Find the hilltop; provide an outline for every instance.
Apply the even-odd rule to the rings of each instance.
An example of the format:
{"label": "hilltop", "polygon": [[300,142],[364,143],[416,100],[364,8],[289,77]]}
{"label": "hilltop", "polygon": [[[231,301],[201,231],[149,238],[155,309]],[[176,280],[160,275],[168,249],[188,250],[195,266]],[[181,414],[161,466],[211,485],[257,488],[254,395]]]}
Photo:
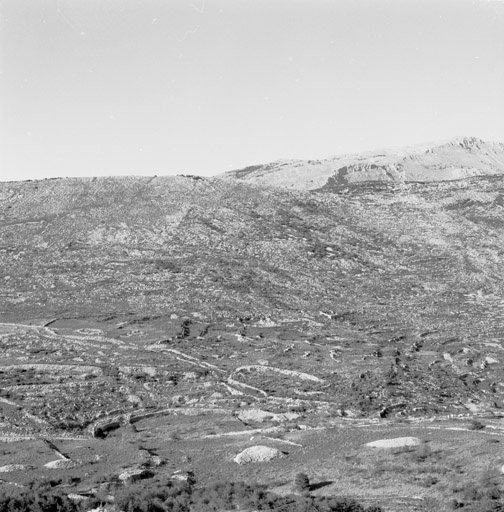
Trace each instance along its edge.
{"label": "hilltop", "polygon": [[504,174],[504,143],[487,142],[475,137],[461,137],[443,142],[338,156],[322,160],[284,160],[262,165],[256,165],[218,175],[224,180],[236,180],[256,184],[304,190],[337,190],[368,181],[396,183],[443,181],[461,179],[475,176]]}

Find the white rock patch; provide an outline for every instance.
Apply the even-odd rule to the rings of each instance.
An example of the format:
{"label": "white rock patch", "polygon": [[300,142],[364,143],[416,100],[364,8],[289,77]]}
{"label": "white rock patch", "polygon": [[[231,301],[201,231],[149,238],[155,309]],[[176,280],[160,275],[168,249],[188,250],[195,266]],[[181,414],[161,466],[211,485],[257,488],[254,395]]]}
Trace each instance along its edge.
{"label": "white rock patch", "polygon": [[4,473],[18,471],[25,471],[33,468],[31,467],[33,466],[28,466],[20,464],[8,464],[10,465],[1,466],[0,469],[0,473]]}
{"label": "white rock patch", "polygon": [[260,409],[249,409],[239,412],[238,418],[242,421],[247,422],[252,421],[261,423],[268,420],[280,422],[283,421],[287,421],[295,419],[299,417],[299,414],[295,413],[280,413],[280,414],[264,411]]}
{"label": "white rock patch", "polygon": [[413,437],[400,437],[402,438],[385,439],[379,440],[372,442],[366,444],[366,446],[378,448],[398,448],[408,446],[416,446],[422,443],[419,438]]}
{"label": "white rock patch", "polygon": [[271,460],[275,458],[284,457],[285,455],[280,451],[276,449],[265,446],[255,446],[246,449],[240,453],[233,459],[235,463],[242,464],[255,463],[262,462],[266,462]]}

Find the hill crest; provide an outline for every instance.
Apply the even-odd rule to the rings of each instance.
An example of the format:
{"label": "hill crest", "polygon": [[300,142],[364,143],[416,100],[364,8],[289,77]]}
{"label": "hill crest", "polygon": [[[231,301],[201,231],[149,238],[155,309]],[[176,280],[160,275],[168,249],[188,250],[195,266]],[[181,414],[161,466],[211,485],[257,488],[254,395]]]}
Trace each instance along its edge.
{"label": "hill crest", "polygon": [[253,184],[303,190],[328,190],[345,188],[360,183],[374,181],[395,183],[445,181],[462,179],[476,176],[504,174],[504,143],[485,141],[476,137],[458,137],[441,142],[366,152],[359,154],[345,154],[322,160],[281,160],[262,165],[249,166],[243,169],[226,172],[217,176],[222,179],[245,181]]}

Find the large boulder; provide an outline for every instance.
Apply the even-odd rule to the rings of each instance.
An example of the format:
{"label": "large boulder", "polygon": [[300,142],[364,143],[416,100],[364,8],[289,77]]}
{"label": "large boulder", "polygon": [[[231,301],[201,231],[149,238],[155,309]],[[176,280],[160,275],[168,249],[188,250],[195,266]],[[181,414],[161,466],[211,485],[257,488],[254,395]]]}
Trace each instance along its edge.
{"label": "large boulder", "polygon": [[52,461],[45,464],[43,465],[47,469],[70,469],[75,467],[78,466],[78,463],[69,459],[57,459],[59,460]]}
{"label": "large boulder", "polygon": [[195,481],[194,473],[191,471],[184,471],[178,470],[174,472],[170,478],[173,481],[184,482],[190,485],[194,485]]}
{"label": "large boulder", "polygon": [[235,457],[234,461],[239,464],[246,464],[251,463],[266,462],[276,458],[282,457],[286,456],[282,452],[276,449],[265,446],[254,446],[244,450]]}
{"label": "large boulder", "polygon": [[128,485],[147,478],[151,478],[154,474],[151,470],[141,465],[137,465],[127,469],[118,475],[118,479],[124,484]]}
{"label": "large boulder", "polygon": [[389,448],[398,448],[412,446],[416,446],[422,443],[419,438],[413,437],[400,437],[402,438],[385,439],[374,441],[366,444],[366,446],[370,447],[386,449]]}
{"label": "large boulder", "polygon": [[253,422],[258,423],[262,423],[266,421],[271,421],[280,422],[293,420],[299,417],[299,414],[291,412],[283,413],[274,413],[266,411],[259,409],[247,409],[242,411],[238,414],[238,418],[243,422],[248,423]]}

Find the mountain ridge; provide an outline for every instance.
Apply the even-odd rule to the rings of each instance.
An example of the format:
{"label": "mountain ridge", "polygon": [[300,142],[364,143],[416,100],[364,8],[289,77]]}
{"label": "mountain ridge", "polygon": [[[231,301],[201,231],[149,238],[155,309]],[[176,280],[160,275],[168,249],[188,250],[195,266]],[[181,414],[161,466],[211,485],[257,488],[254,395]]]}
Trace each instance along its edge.
{"label": "mountain ridge", "polygon": [[218,174],[219,179],[245,181],[254,184],[304,190],[324,190],[339,189],[370,181],[376,181],[397,183],[443,181],[462,179],[474,176],[500,174],[504,173],[504,143],[483,140],[476,137],[458,137],[435,143],[429,143],[349,154],[345,154],[321,160],[280,160],[267,164],[251,166],[241,169]]}

